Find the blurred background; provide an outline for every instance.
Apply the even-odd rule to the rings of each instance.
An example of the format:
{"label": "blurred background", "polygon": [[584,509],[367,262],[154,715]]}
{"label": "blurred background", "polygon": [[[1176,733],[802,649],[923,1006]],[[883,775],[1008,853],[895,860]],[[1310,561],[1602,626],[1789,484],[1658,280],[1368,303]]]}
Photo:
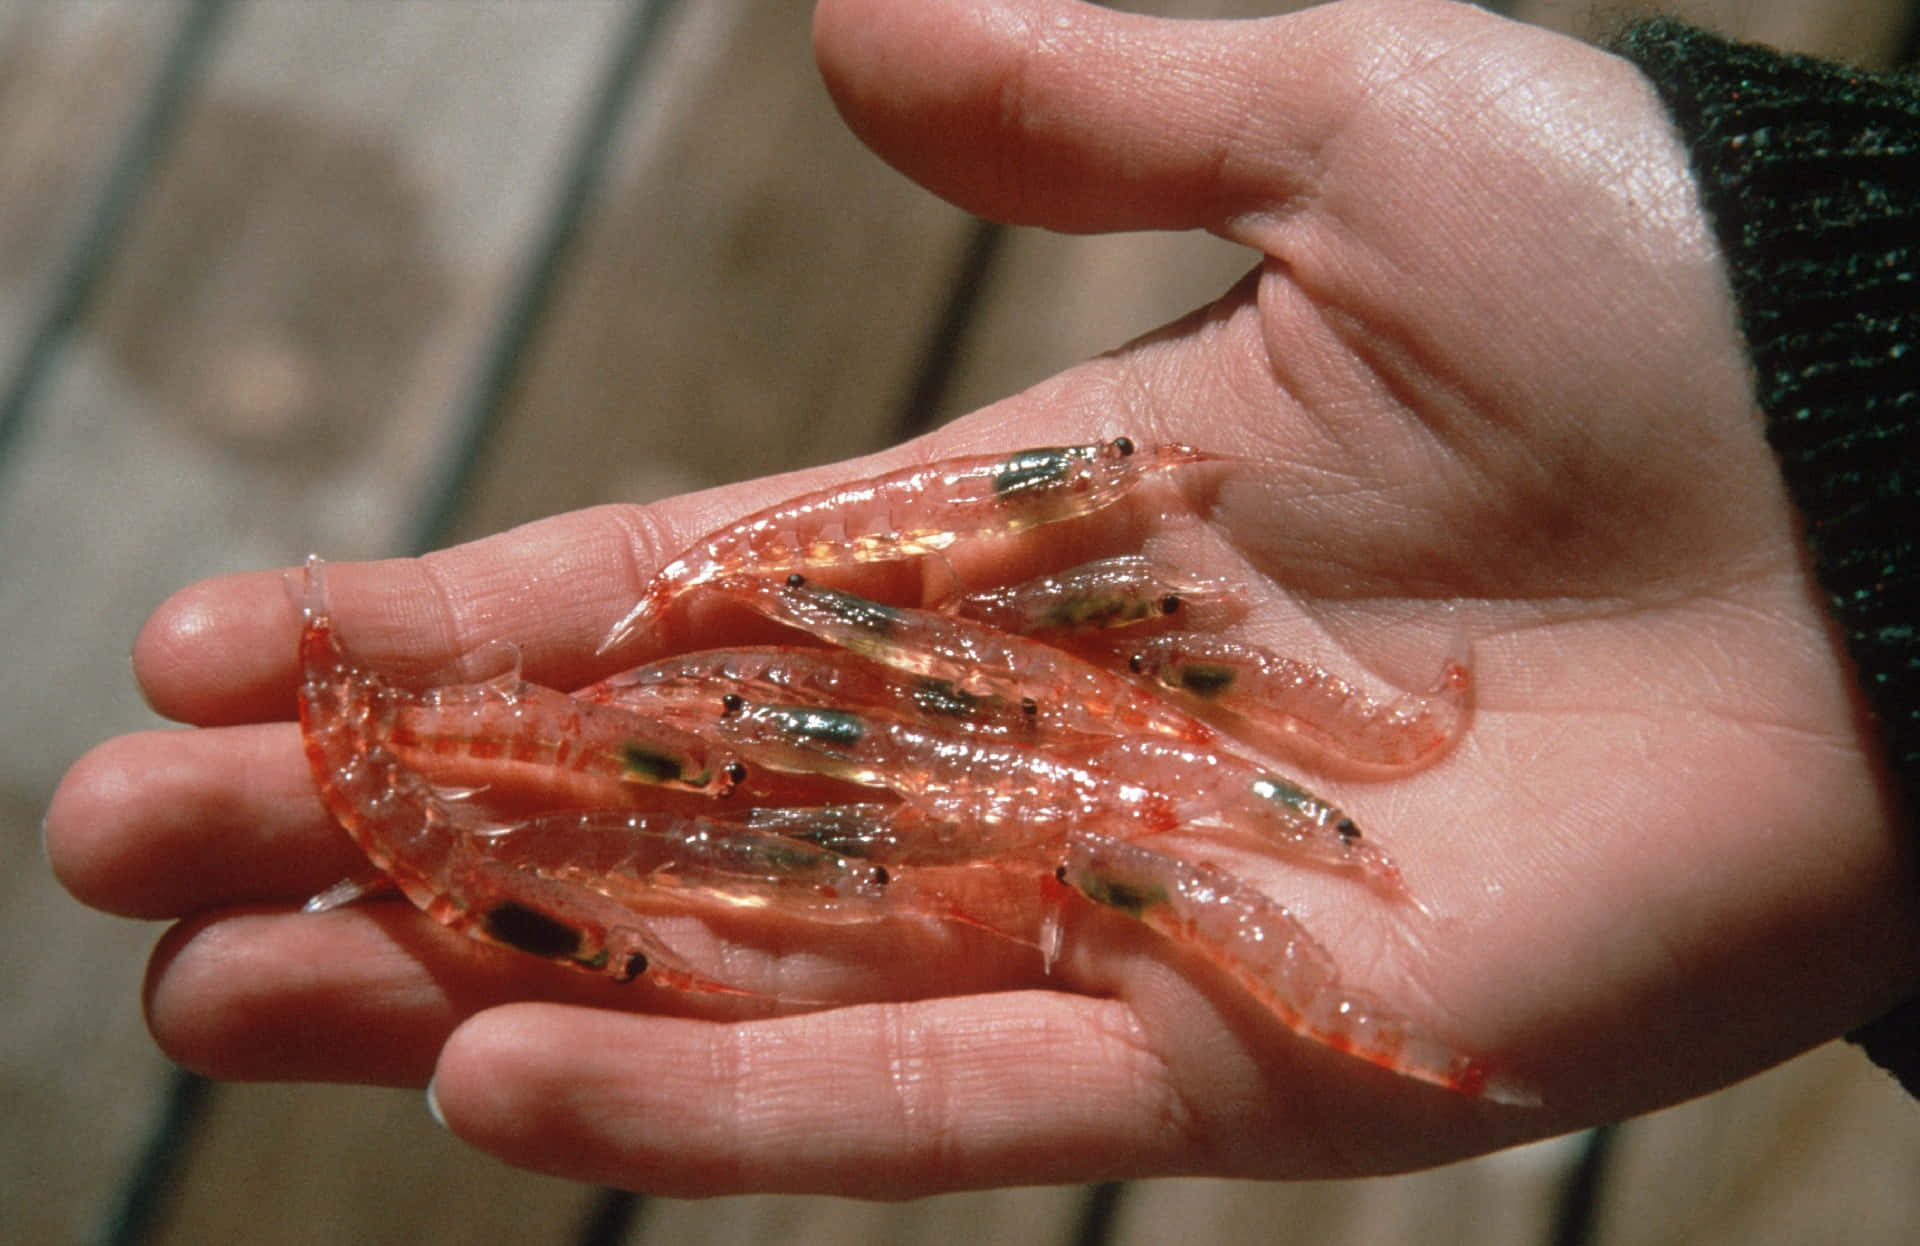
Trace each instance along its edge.
{"label": "blurred background", "polygon": [[[0,733],[0,1237],[19,1242],[872,1242],[1763,1243],[1911,1241],[1920,1236],[1920,1110],[1854,1052],[1833,1046],[1722,1094],[1619,1127],[1405,1178],[1292,1186],[1183,1180],[953,1196],[888,1207],[821,1198],[642,1199],[507,1170],[438,1130],[417,1093],[330,1087],[212,1086],[171,1069],[143,1031],[138,984],[155,928],[83,911],[51,882],[38,847],[39,818],[64,767],[107,735],[150,725],[123,660],[138,622],[173,589],[207,574],[292,563],[314,548],[340,560],[415,552],[584,504],[654,497],[871,451],[1023,386],[1219,295],[1253,259],[1208,236],[1066,238],[976,223],[888,171],[841,128],[811,65],[806,4],[787,0],[0,0],[0,632],[8,642]],[[1920,7],[1905,0],[1703,0],[1666,7],[1728,33],[1880,67],[1912,60]],[[1486,7],[1585,37],[1618,22],[1628,6],[1584,0],[1518,0]],[[1187,16],[1241,16],[1302,6],[1241,0],[1167,0],[1124,7]]]}

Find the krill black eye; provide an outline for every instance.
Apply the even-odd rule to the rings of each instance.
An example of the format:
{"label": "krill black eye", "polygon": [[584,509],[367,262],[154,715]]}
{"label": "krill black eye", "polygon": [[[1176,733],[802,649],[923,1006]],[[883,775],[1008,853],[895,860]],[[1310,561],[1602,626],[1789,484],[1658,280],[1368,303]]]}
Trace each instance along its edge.
{"label": "krill black eye", "polygon": [[1122,436],[1114,439],[1113,447],[1117,454],[1123,457],[1132,455],[1136,447],[1130,438]]}
{"label": "krill black eye", "polygon": [[746,703],[744,697],[735,693],[729,693],[722,697],[723,711],[723,716],[730,716],[738,713],[744,709]]}
{"label": "krill black eye", "polygon": [[1182,599],[1176,594],[1168,594],[1162,598],[1159,604],[1160,609],[1163,614],[1172,614],[1178,611],[1182,605]]}
{"label": "krill black eye", "polygon": [[805,577],[797,571],[789,575],[786,580],[786,586],[792,589],[797,589],[804,586],[805,582]]}
{"label": "krill black eye", "polygon": [[731,783],[738,784],[744,782],[747,777],[747,769],[744,764],[736,760],[728,764],[724,770]]}
{"label": "krill black eye", "polygon": [[1146,660],[1143,654],[1136,653],[1129,657],[1128,664],[1129,670],[1135,674],[1145,674]]}

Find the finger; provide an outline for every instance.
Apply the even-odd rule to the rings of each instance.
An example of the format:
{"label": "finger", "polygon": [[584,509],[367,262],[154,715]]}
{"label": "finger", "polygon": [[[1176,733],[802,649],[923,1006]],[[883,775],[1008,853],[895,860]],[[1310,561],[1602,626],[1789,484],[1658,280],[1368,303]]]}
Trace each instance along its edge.
{"label": "finger", "polygon": [[555,966],[503,948],[482,944],[433,923],[400,900],[368,902],[322,914],[230,910],[184,921],[165,934],[150,960],[145,996],[148,1024],[158,1044],[177,1063],[210,1076],[234,1080],[296,1080],[393,1085],[423,1085],[444,1039],[461,1021],[479,1011],[514,1000],[559,1000],[608,1007],[697,1007],[702,1001],[673,996],[644,982],[624,983]]}
{"label": "finger", "polygon": [[[618,600],[611,586],[632,583],[628,534],[612,508],[576,513],[427,558],[328,566],[329,598],[339,629],[354,655],[400,680],[446,677],[450,666],[498,641],[512,641],[529,670],[560,679],[569,672],[564,654],[589,653],[606,623],[592,617]],[[149,702],[159,713],[205,726],[292,717],[299,615],[288,585],[297,593],[301,574],[291,569],[218,577],[182,589],[154,612],[135,641],[134,671]]]}
{"label": "finger", "polygon": [[108,912],[141,919],[178,917],[217,905],[302,898],[357,870],[366,870],[365,860],[328,816],[318,797],[292,724],[141,733],[111,740],[88,753],[67,772],[50,802],[44,825],[45,846],[55,875],[77,899]]}
{"label": "finger", "polygon": [[[829,0],[816,9],[813,44],[828,86],[850,126],[884,158],[946,198],[989,218],[1072,231],[1215,228],[1234,217],[1270,209],[1311,186],[1319,153],[1337,130],[1357,89],[1324,18],[1311,13],[1259,22],[1198,22],[1145,18],[1076,2]],[[1343,15],[1351,37],[1357,17]]]}
{"label": "finger", "polygon": [[604,1008],[657,1007],[722,1015],[747,1011],[745,1005],[666,992],[644,981],[628,983],[553,966],[509,950],[473,941],[425,919],[397,898],[319,914],[234,909],[181,922],[163,935],[150,960],[144,996],[148,1025],[157,1043],[178,1064],[206,1075],[229,1080],[291,1080],[423,1086],[446,1036],[468,1016],[513,1000],[561,1001]]}
{"label": "finger", "polygon": [[[504,997],[472,969],[449,960],[460,948],[439,946],[440,932],[401,903],[371,903],[332,913],[234,912],[182,922],[164,935],[149,962],[144,1002],[149,1029],[162,1052],[186,1069],[226,1080],[292,1080],[404,1086],[424,1084],[445,1036],[475,1009]],[[421,971],[430,956],[446,971],[437,975]]]}
{"label": "finger", "polygon": [[913,999],[944,991],[981,991],[1042,981],[1037,951],[972,928],[907,919],[848,924],[797,921],[790,915],[688,910],[636,917],[676,956],[708,977],[706,989],[683,989],[645,977],[627,982],[549,962],[439,926],[396,897],[314,914],[275,909],[226,909],[185,920],[163,936],[150,962],[145,996],[149,1025],[163,1050],[184,1066],[221,1078],[422,1084],[439,1045],[456,1024],[483,1009],[529,1000],[734,1021],[840,1000]]}
{"label": "finger", "polygon": [[1191,1163],[1190,1118],[1171,1092],[1166,1071],[1121,1003],[1045,992],[1021,992],[844,1009],[732,1026],[540,1005],[513,1006],[478,1015],[452,1035],[434,1072],[434,1100],[449,1127],[465,1140],[522,1167],[677,1197],[749,1191],[904,1197],[966,1187],[1065,1182]]}
{"label": "finger", "polygon": [[776,1191],[901,1199],[966,1188],[1077,1182],[1192,1172],[1261,1177],[1346,1176],[1421,1166],[1519,1140],[1545,1125],[1458,1094],[1421,1086],[1280,1031],[1243,1000],[1212,995],[1160,962],[1121,956],[1095,972],[1119,997],[1016,991],[854,1007],[728,1025],[541,1005],[512,1006],[481,1013],[451,1034],[434,1073],[433,1092],[442,1119],[460,1137],[520,1167],[677,1197]]}
{"label": "finger", "polygon": [[[354,659],[401,683],[446,682],[479,657],[499,661],[494,646],[509,644],[527,678],[552,687],[576,688],[618,668],[594,651],[610,626],[627,611],[654,570],[703,532],[779,497],[929,455],[925,446],[858,461],[686,495],[647,507],[607,506],[566,514],[421,558],[327,566],[328,599],[338,633]],[[149,704],[168,717],[204,727],[292,717],[300,614],[288,592],[302,583],[298,569],[220,576],[187,587],[162,604],[144,625],[134,647],[134,670]]]}
{"label": "finger", "polygon": [[[500,645],[510,646],[527,678],[550,687],[573,689],[652,655],[629,647],[608,656],[595,652],[611,625],[626,613],[656,570],[702,534],[782,498],[947,456],[1128,435],[1147,443],[1178,432],[1170,404],[1143,400],[1128,365],[1105,359],[1073,371],[1012,401],[917,441],[867,458],[717,488],[645,506],[607,506],[566,514],[420,558],[327,566],[329,604],[340,639],[354,660],[404,684],[426,684],[499,672]],[[288,592],[302,574],[294,569],[217,577],[186,587],[156,609],[136,640],[133,669],[150,704],[164,716],[199,725],[226,725],[293,717],[300,612]],[[703,621],[698,643],[705,648],[765,634],[742,616]],[[994,557],[1017,573],[1022,554],[1000,541]],[[904,573],[917,587],[920,571]]]}

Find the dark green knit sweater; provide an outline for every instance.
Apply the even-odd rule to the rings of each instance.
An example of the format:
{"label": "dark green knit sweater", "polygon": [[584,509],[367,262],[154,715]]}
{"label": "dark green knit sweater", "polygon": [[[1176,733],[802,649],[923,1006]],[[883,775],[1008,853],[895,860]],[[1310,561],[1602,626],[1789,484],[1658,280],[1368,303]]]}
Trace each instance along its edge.
{"label": "dark green knit sweater", "polygon": [[[1652,80],[1679,128],[1730,271],[1770,440],[1807,526],[1816,572],[1843,631],[1910,820],[1920,793],[1920,636],[1920,346],[1920,86],[1913,78],[1880,76],[1722,40],[1664,18],[1632,26],[1613,45]],[[1851,1037],[1920,1097],[1920,1003],[1918,998]]]}

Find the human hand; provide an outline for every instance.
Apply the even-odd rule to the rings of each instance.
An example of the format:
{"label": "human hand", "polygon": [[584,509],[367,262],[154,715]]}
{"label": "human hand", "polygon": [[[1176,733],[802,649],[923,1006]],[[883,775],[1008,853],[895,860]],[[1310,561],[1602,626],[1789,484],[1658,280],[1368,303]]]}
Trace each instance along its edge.
{"label": "human hand", "polygon": [[156,950],[147,999],[154,1034],[175,1059],[218,1076],[433,1082],[451,1128],[513,1163],[667,1193],[796,1190],[900,1196],[973,1186],[1175,1173],[1300,1176],[1377,1172],[1439,1162],[1701,1093],[1832,1036],[1892,1003],[1918,971],[1896,834],[1845,670],[1804,567],[1796,519],[1764,443],[1716,254],[1657,103],[1629,66],[1588,48],[1457,6],[1346,2],[1260,23],[1174,24],[1071,5],[834,0],[817,17],[817,51],[848,121],[882,154],[948,198],[991,216],[1071,231],[1207,227],[1262,254],[1258,273],[1199,315],[880,458],[659,504],[571,514],[417,561],[333,569],[337,614],[357,656],[382,670],[419,674],[511,639],[536,681],[571,688],[608,672],[592,649],[656,564],[701,531],[778,495],[919,457],[1106,437],[1184,441],[1257,461],[1159,511],[1130,513],[1129,535],[1244,575],[1253,629],[1281,648],[1418,681],[1457,630],[1473,641],[1476,714],[1463,744],[1430,771],[1388,783],[1328,785],[1389,844],[1435,925],[1394,918],[1349,885],[1295,870],[1261,873],[1355,978],[1541,1090],[1547,1109],[1501,1109],[1396,1078],[1291,1037],[1194,959],[1105,913],[1080,914],[1051,981],[1019,950],[962,938],[888,970],[910,1000],[732,1023],[638,985],[617,988],[457,939],[396,904],[301,917],[287,910],[357,860],[318,805],[291,723],[295,622],[276,575],[229,577],[188,588],[154,615],[135,650],[136,672],[158,710],[205,729],[113,740],[75,766],[48,813],[48,850],[75,894],[113,912],[184,919]]}

